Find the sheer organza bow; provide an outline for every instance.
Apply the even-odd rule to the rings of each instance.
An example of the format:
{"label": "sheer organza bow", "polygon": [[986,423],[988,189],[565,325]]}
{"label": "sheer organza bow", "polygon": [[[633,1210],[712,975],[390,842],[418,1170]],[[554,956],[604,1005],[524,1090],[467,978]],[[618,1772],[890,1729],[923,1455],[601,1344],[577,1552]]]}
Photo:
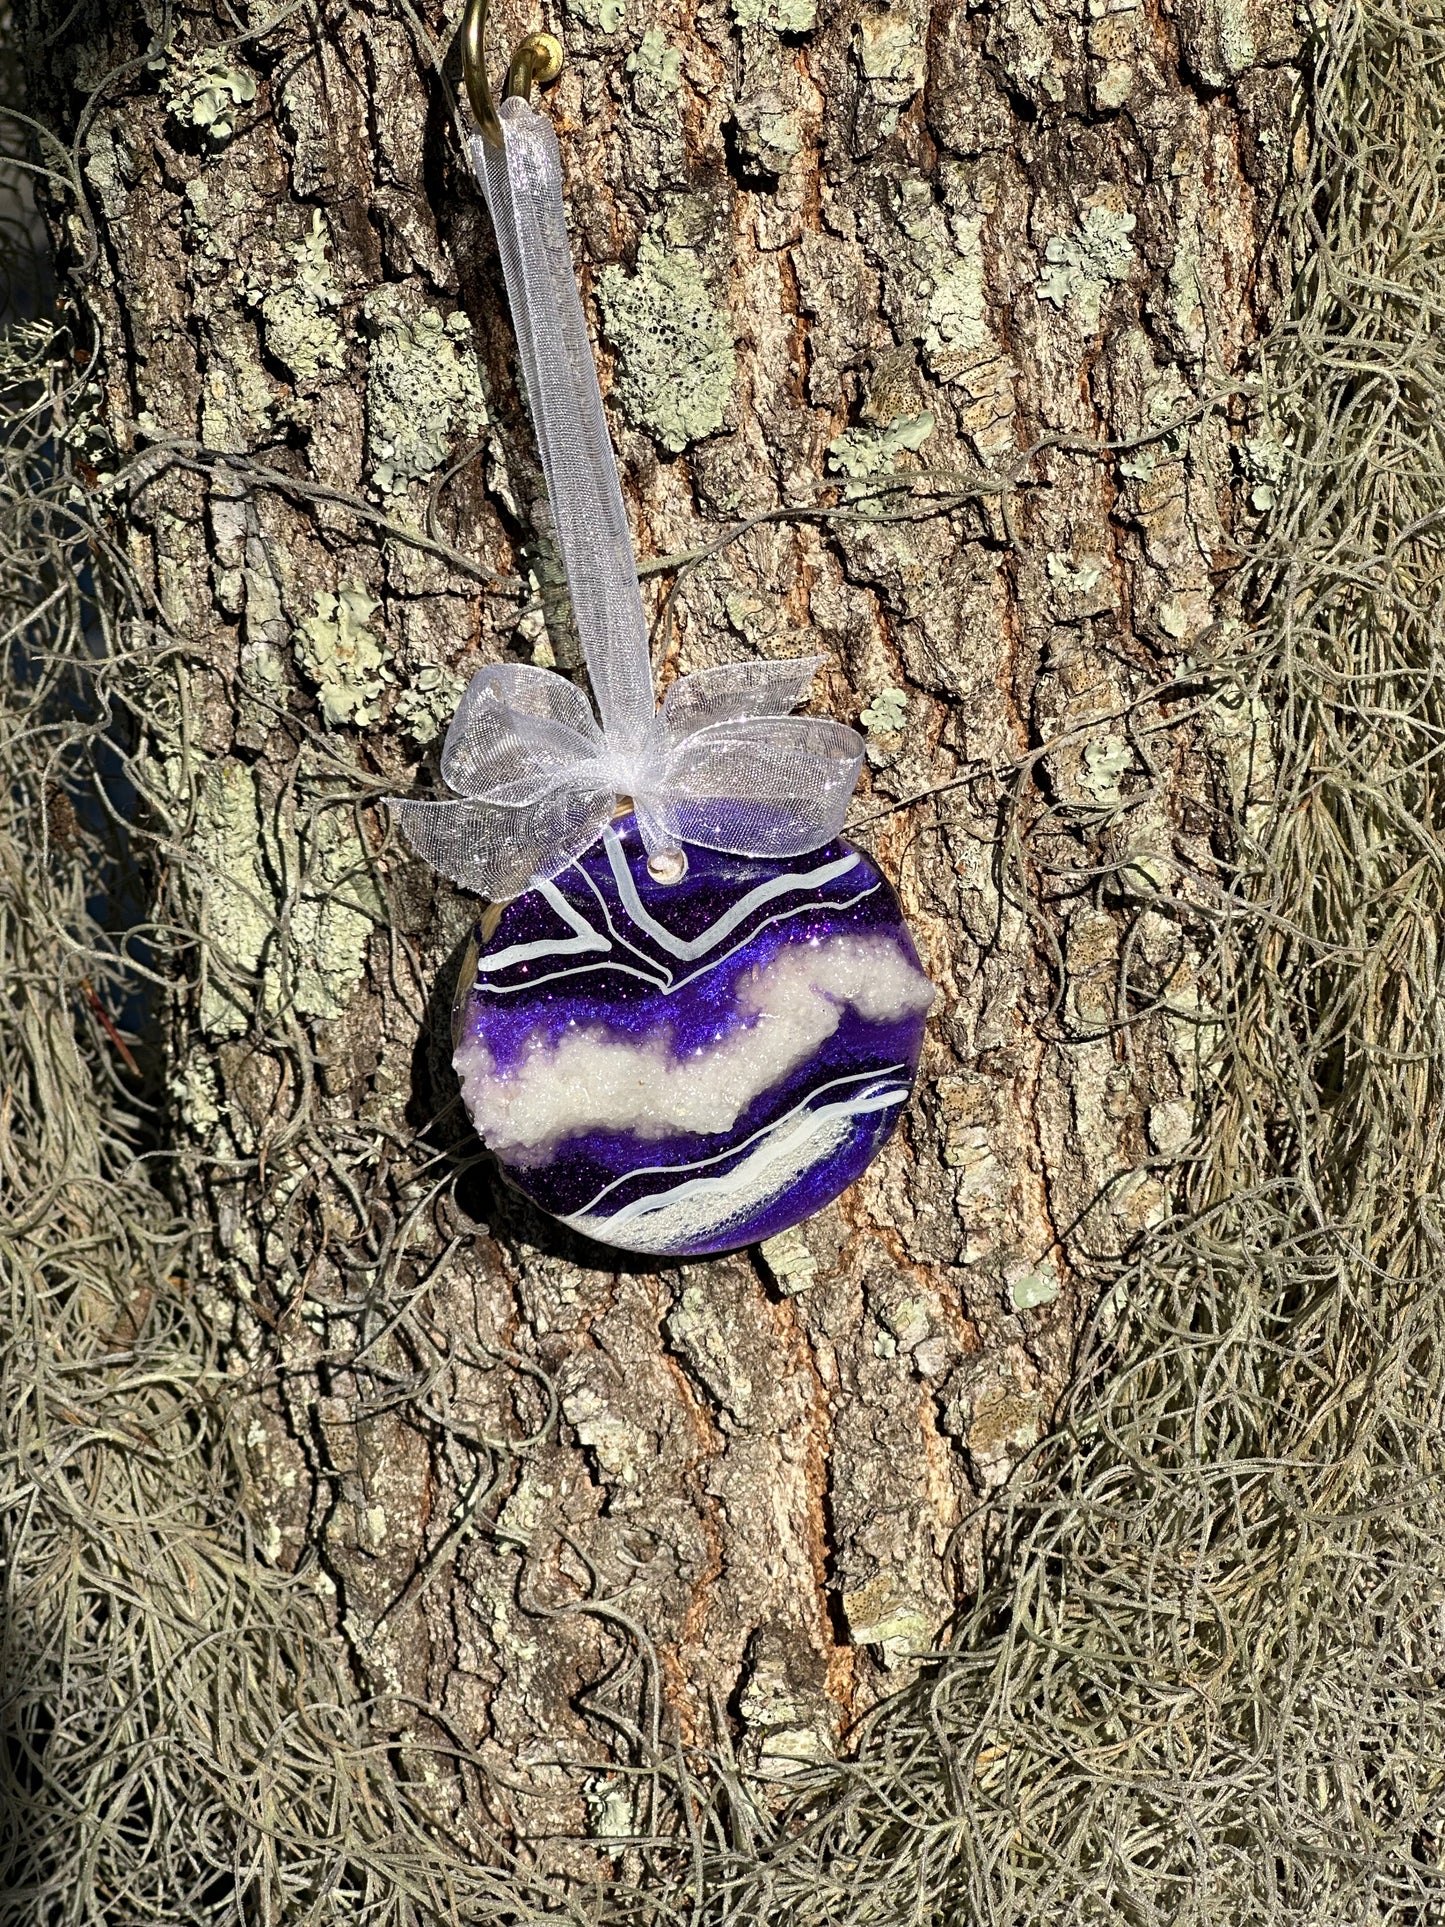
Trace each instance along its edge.
{"label": "sheer organza bow", "polygon": [[632,799],[643,841],[654,856],[691,843],[745,855],[792,856],[825,843],[840,830],[862,761],[862,740],[845,724],[790,714],[806,696],[821,657],[735,663],[679,677],[657,708],[635,561],[565,230],[560,157],[551,125],[517,96],[500,105],[501,142],[473,137],[473,159],[495,226],[556,533],[601,724],[580,689],[556,672],[512,663],[482,669],[471,679],[447,734],[440,768],[454,800],[387,799],[412,847],[443,874],[493,900],[516,896],[535,877],[552,876],[596,840],[623,796]]}

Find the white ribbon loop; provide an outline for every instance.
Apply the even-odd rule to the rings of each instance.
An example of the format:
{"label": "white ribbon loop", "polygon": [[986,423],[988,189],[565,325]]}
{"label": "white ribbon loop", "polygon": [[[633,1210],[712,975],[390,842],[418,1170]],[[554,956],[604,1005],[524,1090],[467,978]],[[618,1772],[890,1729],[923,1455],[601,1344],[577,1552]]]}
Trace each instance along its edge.
{"label": "white ribbon loop", "polygon": [[632,798],[644,844],[653,855],[687,842],[742,855],[792,857],[827,842],[840,831],[863,757],[862,739],[847,725],[789,714],[805,698],[821,657],[730,664],[677,679],[655,709],[645,620],[628,525],[567,240],[559,152],[552,126],[517,96],[501,103],[502,145],[473,138],[472,159],[493,217],[556,533],[602,727],[578,687],[551,671],[509,663],[485,668],[470,681],[447,734],[440,768],[457,801],[387,800],[409,844],[439,872],[493,900],[516,896],[535,878],[555,874],[599,837],[622,795]]}
{"label": "white ribbon loop", "polygon": [[442,780],[457,794],[505,805],[529,806],[557,787],[557,774],[598,754],[605,741],[582,691],[554,672],[528,666],[506,664],[487,667],[471,678],[447,733],[441,761]]}

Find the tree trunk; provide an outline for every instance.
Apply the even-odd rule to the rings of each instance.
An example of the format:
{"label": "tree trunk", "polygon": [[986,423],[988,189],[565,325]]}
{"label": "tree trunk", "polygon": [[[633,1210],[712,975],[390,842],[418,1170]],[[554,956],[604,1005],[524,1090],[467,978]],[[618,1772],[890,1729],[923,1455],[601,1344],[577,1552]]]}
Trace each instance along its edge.
{"label": "tree trunk", "polygon": [[603,1770],[667,1728],[774,1774],[831,1750],[934,1640],[981,1556],[969,1515],[1047,1426],[1084,1318],[1121,1252],[1163,1214],[1211,1047],[1192,881],[1218,875],[1217,823],[1252,781],[1253,718],[1190,681],[1234,619],[1233,581],[1276,457],[1247,384],[1285,273],[1270,223],[1292,155],[1295,32],[1284,0],[980,4],[574,0],[564,17],[504,5],[491,27],[494,72],[524,30],[559,30],[568,62],[548,100],[566,160],[573,241],[658,638],[660,677],[750,655],[824,654],[818,709],[865,725],[870,751],[851,831],[895,880],[939,995],[915,1103],[876,1166],[841,1202],[763,1250],[660,1271],[577,1242],[502,1187],[465,1126],[449,1066],[449,1005],[476,904],[436,880],[390,837],[380,795],[426,787],[455,694],[477,665],[505,657],[576,668],[489,225],[457,140],[440,52],[453,29],[427,6],[267,10],[196,5],[162,47],[136,12],[84,8],[31,58],[39,109],[79,145],[91,218],[64,216],[67,267],[99,348],[95,473],[135,602],[135,722],[139,818],[156,852],[157,956],[171,976],[162,1139],[210,1253],[200,1289],[225,1327],[262,1551],[312,1578],[385,1725],[458,1741],[489,1764],[492,1819],[565,1865],[564,1836],[630,1832],[629,1782]]}

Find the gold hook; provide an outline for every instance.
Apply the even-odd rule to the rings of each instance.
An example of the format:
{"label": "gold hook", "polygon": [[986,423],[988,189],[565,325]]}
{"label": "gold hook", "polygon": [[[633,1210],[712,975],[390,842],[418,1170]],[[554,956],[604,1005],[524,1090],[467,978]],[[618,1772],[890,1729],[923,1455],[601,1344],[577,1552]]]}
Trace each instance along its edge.
{"label": "gold hook", "polygon": [[474,117],[483,136],[494,145],[501,143],[501,133],[488,85],[485,57],[485,32],[488,0],[469,0],[461,29],[464,80]]}
{"label": "gold hook", "polygon": [[[485,54],[485,34],[489,0],[469,0],[461,29],[463,68],[466,87],[473,113],[483,137],[494,145],[500,145],[502,137],[487,78]],[[524,38],[513,54],[504,82],[503,97],[528,99],[533,85],[548,85],[560,75],[564,53],[560,42],[551,34],[539,31]]]}
{"label": "gold hook", "polygon": [[536,32],[525,37],[517,47],[507,73],[504,89],[504,99],[518,96],[528,100],[532,85],[545,86],[555,81],[560,74],[564,57],[562,45],[556,37],[546,32]]}

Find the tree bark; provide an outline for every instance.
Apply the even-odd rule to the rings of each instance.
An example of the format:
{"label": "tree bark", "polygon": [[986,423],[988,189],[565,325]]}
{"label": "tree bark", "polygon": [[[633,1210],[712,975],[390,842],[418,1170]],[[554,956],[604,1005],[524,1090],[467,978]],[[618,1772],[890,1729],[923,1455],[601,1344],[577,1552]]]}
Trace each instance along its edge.
{"label": "tree bark", "polygon": [[36,104],[78,146],[89,213],[59,210],[67,268],[98,350],[96,495],[133,583],[137,805],[156,853],[157,955],[170,975],[162,1140],[201,1230],[202,1290],[227,1338],[260,1549],[311,1579],[384,1725],[452,1738],[496,1769],[475,1811],[565,1864],[564,1838],[630,1832],[629,1782],[604,1770],[669,1728],[772,1774],[846,1745],[850,1724],[916,1666],[978,1567],[971,1513],[1049,1423],[1088,1307],[1122,1252],[1160,1218],[1210,1056],[1203,930],[1188,905],[1219,871],[1218,822],[1252,781],[1253,717],[1197,678],[1237,618],[1239,565],[1273,471],[1249,373],[1286,277],[1271,220],[1292,156],[1296,34],[1283,0],[839,4],[812,0],[578,0],[544,20],[511,3],[493,21],[493,64],[538,24],[562,34],[568,63],[548,102],[565,152],[574,245],[658,638],[660,677],[751,655],[824,654],[818,708],[868,728],[856,834],[894,878],[939,995],[915,1103],[877,1165],[842,1201],[768,1249],[660,1271],[575,1242],[499,1185],[461,1118],[447,1059],[454,976],[477,907],[407,858],[376,800],[430,779],[454,693],[479,664],[505,657],[577,667],[489,229],[433,58],[456,24],[426,7],[190,8],[161,47],[138,12],[80,11],[51,42],[30,22]]}

